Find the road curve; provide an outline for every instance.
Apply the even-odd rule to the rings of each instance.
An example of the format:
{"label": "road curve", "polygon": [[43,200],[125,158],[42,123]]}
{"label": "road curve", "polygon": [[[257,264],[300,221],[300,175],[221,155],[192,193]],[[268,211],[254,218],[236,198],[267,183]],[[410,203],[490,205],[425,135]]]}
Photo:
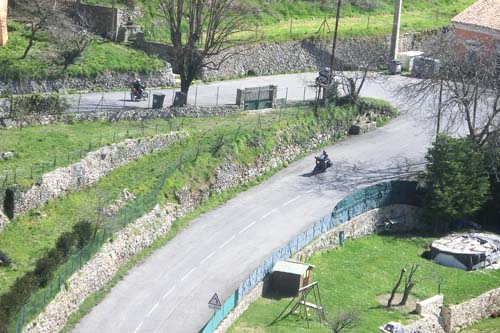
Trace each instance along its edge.
{"label": "road curve", "polygon": [[[412,114],[404,112],[402,116],[376,131],[360,136],[352,137],[327,148],[334,166],[325,173],[314,177],[301,176],[311,171],[314,164],[313,154],[289,166],[261,184],[242,193],[222,206],[193,220],[190,225],[167,244],[131,270],[127,276],[114,287],[106,298],[75,326],[73,332],[84,333],[106,332],[135,333],[143,332],[196,333],[208,320],[213,312],[206,305],[214,292],[218,292],[223,302],[259,264],[266,257],[323,216],[329,213],[336,203],[348,193],[371,184],[398,178],[420,169],[432,137],[432,127]],[[394,77],[382,83],[368,82],[364,92],[365,96],[392,99],[391,88],[400,84],[404,78]],[[313,73],[275,77],[253,78],[251,83],[286,82],[315,78]]]}

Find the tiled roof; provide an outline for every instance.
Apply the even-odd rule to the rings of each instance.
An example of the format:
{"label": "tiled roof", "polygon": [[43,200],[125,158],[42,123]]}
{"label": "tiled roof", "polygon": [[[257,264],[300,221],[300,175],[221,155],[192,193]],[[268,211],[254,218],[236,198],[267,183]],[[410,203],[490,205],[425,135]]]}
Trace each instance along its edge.
{"label": "tiled roof", "polygon": [[453,23],[457,23],[476,26],[490,29],[500,31],[500,0],[478,0],[478,1],[453,18],[452,21]]}

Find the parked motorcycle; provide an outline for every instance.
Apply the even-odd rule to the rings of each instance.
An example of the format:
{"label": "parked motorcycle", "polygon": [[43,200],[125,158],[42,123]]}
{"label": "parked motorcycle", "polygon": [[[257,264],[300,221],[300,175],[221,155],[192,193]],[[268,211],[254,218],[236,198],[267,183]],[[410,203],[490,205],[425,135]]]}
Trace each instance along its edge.
{"label": "parked motorcycle", "polygon": [[325,67],[319,71],[319,75],[317,76],[315,80],[315,84],[318,86],[326,86],[330,84],[333,80],[333,74],[330,68],[329,67]]}
{"label": "parked motorcycle", "polygon": [[149,97],[149,95],[147,91],[143,89],[144,90],[137,90],[133,88],[132,88],[130,92],[131,100],[133,101],[137,101],[142,100],[144,101],[148,99]]}
{"label": "parked motorcycle", "polygon": [[324,172],[330,167],[332,166],[332,163],[328,156],[322,155],[320,156],[316,156],[315,159],[316,160],[316,164],[312,172],[313,175]]}

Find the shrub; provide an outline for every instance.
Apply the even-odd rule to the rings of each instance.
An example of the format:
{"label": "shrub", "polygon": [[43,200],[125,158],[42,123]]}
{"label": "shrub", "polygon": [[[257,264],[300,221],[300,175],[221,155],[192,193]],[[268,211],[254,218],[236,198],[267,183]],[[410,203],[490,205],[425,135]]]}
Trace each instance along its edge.
{"label": "shrub", "polygon": [[469,216],[480,209],[488,198],[489,192],[489,179],[482,150],[475,141],[467,138],[453,138],[441,135],[429,150],[426,157],[428,164],[422,179],[426,183],[427,191],[422,195],[426,218],[436,230],[445,231],[451,222],[457,219]]}
{"label": "shrub", "polygon": [[32,94],[28,95],[23,95],[12,97],[10,99],[10,116],[14,119],[21,119],[31,117],[37,118],[38,117],[48,115],[60,115],[68,111],[70,104],[66,98],[57,94]]}

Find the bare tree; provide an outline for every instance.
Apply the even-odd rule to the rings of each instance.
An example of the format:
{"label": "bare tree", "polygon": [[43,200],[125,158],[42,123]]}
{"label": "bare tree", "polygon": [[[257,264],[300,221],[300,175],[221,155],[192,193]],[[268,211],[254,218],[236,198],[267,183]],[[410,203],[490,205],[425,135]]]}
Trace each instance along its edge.
{"label": "bare tree", "polygon": [[57,50],[56,54],[58,59],[65,70],[72,64],[74,64],[77,58],[81,56],[93,40],[93,35],[90,31],[92,25],[91,24],[89,16],[83,12],[75,11],[73,16],[71,18],[65,17],[58,17],[59,20],[53,25],[48,30],[50,36],[57,46]]}
{"label": "bare tree", "polygon": [[64,6],[60,1],[48,0],[18,0],[16,3],[16,10],[28,20],[28,24],[30,31],[28,38],[28,43],[20,59],[25,59],[33,46],[37,34],[42,30],[47,30],[57,21],[61,21],[65,14]]}
{"label": "bare tree", "polygon": [[425,106],[434,105],[431,118],[436,120],[437,126],[436,132],[452,130],[464,128],[469,137],[476,139],[480,146],[489,141],[492,135],[496,135],[500,110],[500,74],[495,62],[491,57],[489,53],[485,52],[474,46],[468,49],[460,47],[462,41],[456,40],[453,35],[449,34],[440,37],[432,44],[428,55],[439,60],[439,70],[431,71],[421,79],[412,81],[399,90],[399,95],[403,96],[406,102],[425,110]]}
{"label": "bare tree", "polygon": [[[223,62],[240,52],[230,48],[242,43],[231,38],[237,33],[245,30],[244,18],[246,11],[242,4],[233,0],[158,0],[160,14],[169,30],[171,43],[173,47],[173,65],[179,72],[181,80],[181,91],[186,95],[193,80],[202,68],[218,69]],[[213,60],[215,55],[220,55],[217,60]]]}
{"label": "bare tree", "polygon": [[402,281],[403,277],[406,272],[406,268],[404,266],[401,270],[400,275],[397,281],[393,287],[391,291],[391,293],[387,303],[387,308],[390,308],[394,299],[396,293]]}
{"label": "bare tree", "polygon": [[340,333],[346,330],[353,328],[360,320],[359,313],[354,310],[348,310],[350,311],[338,312],[331,320],[327,320],[327,324],[333,333]]}
{"label": "bare tree", "polygon": [[378,65],[387,63],[387,54],[388,46],[386,41],[381,39],[365,39],[352,42],[349,47],[345,47],[337,51],[337,59],[339,71],[335,73],[337,83],[347,102],[352,103],[356,103],[367,79],[374,74]]}
{"label": "bare tree", "polygon": [[412,289],[419,281],[414,279],[414,275],[417,270],[420,266],[417,264],[412,264],[412,265],[409,272],[407,278],[406,276],[403,294],[403,296],[399,304],[400,306],[404,306],[407,302]]}

